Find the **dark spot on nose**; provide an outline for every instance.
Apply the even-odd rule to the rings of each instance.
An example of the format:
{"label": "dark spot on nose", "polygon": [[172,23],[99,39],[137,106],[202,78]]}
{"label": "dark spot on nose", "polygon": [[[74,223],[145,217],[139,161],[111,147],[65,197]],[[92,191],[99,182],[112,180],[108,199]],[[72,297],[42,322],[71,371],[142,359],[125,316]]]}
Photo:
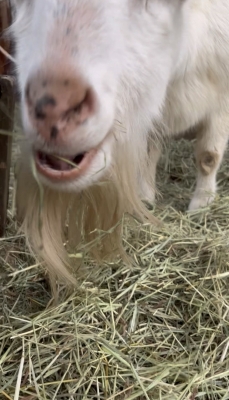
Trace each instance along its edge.
{"label": "dark spot on nose", "polygon": [[51,129],[51,132],[50,133],[51,139],[56,139],[56,138],[58,134],[58,128],[55,126],[54,125]]}
{"label": "dark spot on nose", "polygon": [[44,108],[49,105],[54,107],[56,106],[56,102],[54,98],[51,96],[45,95],[47,96],[44,96],[40,99],[37,102],[35,108],[35,114],[36,118],[41,119],[45,119],[46,117],[46,115],[44,111]]}
{"label": "dark spot on nose", "polygon": [[42,84],[43,87],[46,87],[47,85],[47,81],[45,79]]}
{"label": "dark spot on nose", "polygon": [[69,81],[68,80],[64,80],[64,84],[66,87],[69,83]]}

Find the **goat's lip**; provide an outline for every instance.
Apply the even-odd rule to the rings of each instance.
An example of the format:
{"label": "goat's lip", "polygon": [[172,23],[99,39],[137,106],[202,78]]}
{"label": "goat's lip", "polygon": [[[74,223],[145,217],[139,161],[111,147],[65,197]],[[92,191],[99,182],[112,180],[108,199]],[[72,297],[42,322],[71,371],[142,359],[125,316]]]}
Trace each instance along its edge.
{"label": "goat's lip", "polygon": [[50,180],[55,181],[62,181],[73,180],[79,178],[83,175],[90,165],[98,150],[98,148],[94,148],[87,152],[79,154],[75,156],[62,156],[59,154],[50,154],[37,150],[34,154],[36,167],[39,173]]}

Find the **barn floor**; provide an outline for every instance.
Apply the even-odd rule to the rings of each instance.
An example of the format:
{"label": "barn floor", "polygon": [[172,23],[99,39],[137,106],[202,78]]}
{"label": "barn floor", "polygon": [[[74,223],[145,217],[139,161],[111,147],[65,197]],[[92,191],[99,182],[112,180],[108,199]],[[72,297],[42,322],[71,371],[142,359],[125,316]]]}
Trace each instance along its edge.
{"label": "barn floor", "polygon": [[153,213],[164,221],[164,227],[159,230],[148,226],[141,226],[135,233],[126,225],[124,235],[125,246],[134,259],[133,269],[120,262],[116,264],[105,264],[97,268],[88,260],[88,276],[73,295],[67,297],[63,289],[60,294],[60,305],[50,307],[51,295],[44,271],[37,265],[26,249],[23,236],[17,234],[11,205],[9,211],[9,221],[6,237],[0,241],[0,305],[0,400],[12,399],[29,400],[37,399],[48,400],[55,399],[104,400],[146,400],[204,400],[229,399],[229,196],[229,151],[225,159],[218,177],[219,187],[219,196],[211,207],[191,216],[185,213],[194,184],[195,168],[191,143],[182,141],[171,144],[169,151],[169,162],[166,156],[162,161],[158,173],[159,186],[163,196]]}

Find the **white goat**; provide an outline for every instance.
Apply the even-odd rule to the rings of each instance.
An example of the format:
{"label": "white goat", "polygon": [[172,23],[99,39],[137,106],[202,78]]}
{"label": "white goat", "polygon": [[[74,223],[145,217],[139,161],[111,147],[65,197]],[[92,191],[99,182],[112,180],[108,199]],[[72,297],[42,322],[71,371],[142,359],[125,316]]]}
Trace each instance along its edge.
{"label": "white goat", "polygon": [[[20,88],[23,123],[26,138],[18,178],[18,211],[29,242],[35,253],[44,259],[52,275],[73,282],[63,244],[66,218],[68,217],[68,239],[74,246],[80,239],[79,232],[87,242],[95,236],[95,229],[105,231],[116,225],[125,211],[143,218],[150,216],[142,200],[154,201],[156,165],[160,156],[161,139],[167,138],[195,129],[197,134],[195,153],[198,171],[196,188],[189,206],[190,211],[206,205],[214,198],[216,190],[216,177],[228,140],[229,116],[229,0],[15,0],[16,18],[11,30],[15,39],[18,79]],[[119,228],[115,227],[101,242],[100,250],[109,253],[120,247],[121,241]],[[31,156],[37,171],[37,177],[44,188],[42,208],[42,233],[43,247],[40,249],[39,222],[39,187],[31,168]]]}

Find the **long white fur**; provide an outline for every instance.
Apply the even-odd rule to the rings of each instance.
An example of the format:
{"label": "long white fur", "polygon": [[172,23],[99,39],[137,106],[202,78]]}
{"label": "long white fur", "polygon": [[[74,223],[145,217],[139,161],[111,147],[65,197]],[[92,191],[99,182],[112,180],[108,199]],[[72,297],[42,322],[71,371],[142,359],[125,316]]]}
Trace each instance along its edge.
{"label": "long white fur", "polygon": [[[63,243],[66,238],[64,234],[66,217],[69,223],[67,240],[75,246],[83,235],[86,241],[92,240],[98,231],[106,231],[116,225],[126,211],[142,219],[151,217],[142,200],[154,201],[156,165],[160,157],[161,141],[192,129],[196,129],[197,135],[195,152],[197,164],[197,184],[188,209],[193,210],[206,205],[213,200],[216,190],[216,177],[228,140],[229,114],[229,0],[38,0],[13,0],[16,4],[16,18],[11,30],[15,39],[18,79],[22,95],[22,111],[26,140],[18,176],[18,210],[28,241],[36,255],[44,260],[53,278],[62,278],[71,283],[74,279],[67,268],[68,261]],[[100,143],[110,129],[110,137],[92,168],[84,178],[71,184],[52,187],[45,180],[44,197],[42,208],[42,250],[39,233],[39,189],[32,175],[28,161],[32,145],[41,145],[40,139],[31,126],[24,102],[24,93],[27,80],[37,69],[42,68],[50,57],[57,61],[63,54],[68,55],[71,66],[82,73],[96,90],[101,103],[100,112],[92,118],[88,131],[83,130],[72,136],[68,146],[77,148],[79,137],[86,143]],[[121,249],[121,234],[119,225],[101,240],[101,249],[107,254]],[[70,39],[65,37],[64,33],[70,16],[74,33]],[[100,172],[95,178],[95,170]],[[78,51],[73,51],[75,45]]]}

